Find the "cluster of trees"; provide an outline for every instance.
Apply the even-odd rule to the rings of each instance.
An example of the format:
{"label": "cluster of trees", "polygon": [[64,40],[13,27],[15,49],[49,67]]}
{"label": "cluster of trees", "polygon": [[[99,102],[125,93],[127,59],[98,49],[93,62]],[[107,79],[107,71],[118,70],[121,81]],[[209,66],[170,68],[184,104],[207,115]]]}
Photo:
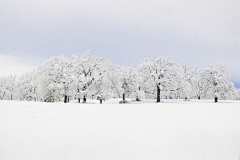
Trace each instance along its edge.
{"label": "cluster of trees", "polygon": [[240,90],[235,88],[233,83],[229,81],[230,76],[225,67],[219,64],[212,63],[206,68],[202,69],[198,66],[193,68],[186,63],[179,65],[171,59],[159,56],[141,61],[137,68],[120,66],[111,62],[104,57],[98,57],[93,51],[89,50],[82,54],[73,54],[71,59],[63,56],[53,57],[48,60],[35,71],[25,74],[18,78],[15,76],[4,77],[0,78],[0,100],[20,100],[50,102],[63,101],[68,104],[69,99],[84,103],[89,99],[98,99],[102,104],[102,100],[106,100],[110,98],[123,98],[123,104],[125,101],[125,97],[136,99],[138,101],[144,98],[149,98],[156,99],[159,103],[161,99],[183,99],[187,100],[194,99],[214,99],[216,103],[220,99],[230,99],[235,100],[240,99]]}

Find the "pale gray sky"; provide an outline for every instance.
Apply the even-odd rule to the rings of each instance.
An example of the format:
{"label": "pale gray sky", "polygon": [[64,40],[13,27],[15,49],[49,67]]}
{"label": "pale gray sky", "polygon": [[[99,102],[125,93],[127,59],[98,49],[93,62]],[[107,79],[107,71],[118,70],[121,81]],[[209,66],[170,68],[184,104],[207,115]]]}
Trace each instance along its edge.
{"label": "pale gray sky", "polygon": [[[45,0],[0,0],[0,74],[8,74],[15,71],[14,66],[22,66],[22,72],[26,68],[33,68],[43,63],[52,56],[57,55],[64,55],[70,57],[72,53],[82,53],[89,49],[95,50],[96,54],[100,55],[106,55],[112,62],[122,65],[131,66],[129,65],[137,66],[138,63],[145,58],[151,58],[155,55],[160,55],[166,57],[170,57],[179,63],[187,62],[192,66],[198,65],[205,67],[212,62],[219,63],[225,65],[232,76],[232,80],[239,88],[240,86],[240,18],[240,0],[201,0],[197,1],[189,0],[149,0],[145,1],[141,0],[134,0],[130,1],[124,0]],[[14,59],[16,65],[9,63],[5,63],[8,59]]]}

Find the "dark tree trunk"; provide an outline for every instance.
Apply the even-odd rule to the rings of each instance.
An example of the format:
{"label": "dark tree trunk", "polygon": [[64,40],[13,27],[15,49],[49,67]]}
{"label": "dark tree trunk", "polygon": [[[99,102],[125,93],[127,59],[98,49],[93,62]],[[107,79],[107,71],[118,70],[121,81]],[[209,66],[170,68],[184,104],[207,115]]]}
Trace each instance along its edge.
{"label": "dark tree trunk", "polygon": [[[137,95],[136,100],[137,101],[141,101],[139,97]],[[139,92],[141,88],[142,87],[139,87]]]}
{"label": "dark tree trunk", "polygon": [[83,102],[84,103],[86,103],[86,97],[84,95]]}
{"label": "dark tree trunk", "polygon": [[160,102],[160,89],[158,85],[157,88],[157,102]]}
{"label": "dark tree trunk", "polygon": [[218,102],[218,98],[216,96],[215,98],[215,102]]}
{"label": "dark tree trunk", "polygon": [[100,99],[100,104],[102,104],[102,99]]}
{"label": "dark tree trunk", "polygon": [[200,96],[198,96],[198,100],[200,100]]}
{"label": "dark tree trunk", "polygon": [[[80,89],[78,87],[77,91],[78,93],[78,97],[80,94]],[[79,104],[80,102],[80,98],[78,98]]]}
{"label": "dark tree trunk", "polygon": [[125,100],[125,92],[123,95],[123,103]]}
{"label": "dark tree trunk", "polygon": [[67,95],[65,95],[64,98],[64,103],[67,103]]}
{"label": "dark tree trunk", "polygon": [[0,99],[3,100],[5,93],[4,91],[2,98]]}
{"label": "dark tree trunk", "polygon": [[68,104],[69,102],[69,95],[68,97]]}

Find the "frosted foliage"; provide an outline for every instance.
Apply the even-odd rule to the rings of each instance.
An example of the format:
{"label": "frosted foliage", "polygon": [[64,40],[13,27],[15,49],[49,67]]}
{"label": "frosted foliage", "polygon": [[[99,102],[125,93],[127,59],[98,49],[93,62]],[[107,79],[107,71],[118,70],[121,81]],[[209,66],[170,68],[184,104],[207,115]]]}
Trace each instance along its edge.
{"label": "frosted foliage", "polygon": [[18,78],[16,76],[0,77],[0,100],[7,100],[37,101],[48,102],[54,102],[63,101],[67,103],[71,100],[77,100],[80,102],[86,102],[87,99],[93,99],[103,101],[112,98],[130,98],[133,100],[139,101],[146,98],[155,99],[160,103],[160,99],[183,99],[187,100],[196,99],[211,99],[228,100],[226,99],[236,100],[240,100],[240,90],[235,88],[233,83],[229,81],[230,74],[228,73],[223,65],[213,63],[204,69],[197,66],[193,68],[188,63],[178,64],[170,58],[156,56],[151,59],[145,59],[139,63],[138,68],[117,65],[103,57],[97,56],[91,49],[83,53],[74,53],[71,58],[60,56],[52,57],[43,64],[35,71],[29,72],[24,74]]}
{"label": "frosted foliage", "polygon": [[73,54],[72,56],[73,60],[72,61],[73,68],[74,86],[75,84],[74,91],[77,98],[92,98],[94,97],[102,100],[103,99],[107,99],[111,96],[111,92],[109,84],[110,80],[107,78],[109,73],[108,68],[107,60],[103,57],[100,57],[95,54],[94,55],[94,51],[89,50],[82,54]]}
{"label": "frosted foliage", "polygon": [[198,80],[195,71],[197,71],[197,68],[194,72],[194,70],[189,64],[185,63],[181,65],[179,65],[177,73],[178,75],[178,87],[176,91],[178,99],[179,98],[184,98],[186,100],[190,100],[192,98],[196,98],[198,94]]}
{"label": "frosted foliage", "polygon": [[153,98],[157,98],[156,95],[157,90],[160,89],[161,95],[158,96],[170,96],[168,95],[177,88],[177,79],[179,78],[177,75],[177,66],[176,62],[175,62],[169,58],[165,58],[160,56],[155,56],[152,60],[148,59],[146,59],[139,64],[139,73],[143,80],[143,88],[148,96]]}
{"label": "frosted foliage", "polygon": [[71,62],[69,58],[62,56],[58,56],[60,57],[53,57],[38,68],[38,73],[39,77],[38,82],[39,80],[40,95],[41,99],[47,101],[57,101],[62,99],[63,95],[68,95],[69,90],[73,81],[72,72],[72,66]]}
{"label": "frosted foliage", "polygon": [[35,71],[28,73],[26,73],[20,77],[17,84],[19,100],[25,100],[29,101],[33,100],[37,100],[39,99],[38,94],[38,88],[37,77]]}
{"label": "frosted foliage", "polygon": [[223,99],[231,99],[233,98],[232,95],[235,90],[233,84],[234,83],[229,82],[230,75],[226,71],[226,70],[225,66],[218,64],[213,63],[203,70],[201,74],[201,81],[203,85],[203,96],[207,98],[211,98],[215,97]]}
{"label": "frosted foliage", "polygon": [[117,97],[121,97],[124,91],[122,87],[122,82],[121,80],[122,72],[121,72],[122,70],[120,66],[109,61],[108,62],[108,73],[109,85],[111,89],[112,94],[111,96],[115,98]]}
{"label": "frosted foliage", "polygon": [[2,77],[0,80],[0,99],[3,100],[3,99],[7,100],[11,100],[16,99],[16,85],[15,87],[16,83],[16,76],[12,76],[12,75],[8,77]]}

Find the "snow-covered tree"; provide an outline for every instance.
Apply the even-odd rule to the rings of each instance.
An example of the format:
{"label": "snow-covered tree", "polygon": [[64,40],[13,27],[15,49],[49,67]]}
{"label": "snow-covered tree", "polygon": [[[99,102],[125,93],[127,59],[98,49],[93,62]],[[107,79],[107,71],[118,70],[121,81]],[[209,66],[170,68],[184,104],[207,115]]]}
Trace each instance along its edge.
{"label": "snow-covered tree", "polygon": [[103,71],[99,74],[95,75],[94,79],[96,79],[93,82],[92,87],[94,95],[97,99],[98,100],[100,101],[100,104],[102,104],[102,100],[108,100],[111,96],[112,98],[112,92],[110,82],[111,84],[109,77],[108,79],[109,72],[105,69],[107,68],[101,68],[105,71]]}
{"label": "snow-covered tree", "polygon": [[17,83],[18,97],[21,100],[33,101],[31,100],[37,101],[38,99],[38,87],[37,76],[35,72],[36,71],[31,71],[33,72],[26,73],[20,77]]}
{"label": "snow-covered tree", "polygon": [[117,98],[115,97],[119,98],[121,97],[123,92],[122,85],[121,76],[122,78],[122,70],[120,66],[109,61],[107,62],[108,64],[108,78],[110,82],[109,85],[111,87],[112,97]]}
{"label": "snow-covered tree", "polygon": [[131,94],[131,98],[135,98],[137,102],[138,101],[141,101],[142,98],[145,98],[145,94],[143,90],[141,88],[143,81],[142,77],[139,74],[138,70],[132,67],[129,70],[129,75],[131,82],[131,87],[132,89]]}
{"label": "snow-covered tree", "polygon": [[4,97],[6,93],[6,91],[5,86],[7,82],[7,78],[5,77],[1,77],[0,80],[0,98],[2,101]]}
{"label": "snow-covered tree", "polygon": [[73,60],[72,62],[74,70],[74,75],[76,82],[76,89],[79,94],[78,95],[79,103],[81,94],[83,97],[83,102],[86,102],[86,97],[91,98],[97,95],[96,94],[96,93],[93,88],[94,88],[94,82],[100,81],[99,79],[103,78],[104,71],[105,73],[107,69],[106,66],[106,60],[104,57],[100,57],[95,54],[93,50],[89,50],[82,54],[73,54],[72,56]]}
{"label": "snow-covered tree", "polygon": [[199,69],[197,66],[194,70],[189,64],[186,63],[181,64],[183,65],[179,65],[177,73],[178,81],[178,85],[177,90],[178,96],[179,98],[183,98],[186,100],[190,100],[191,98],[198,97],[199,93],[199,88],[200,82],[198,74]]}
{"label": "snow-covered tree", "polygon": [[234,88],[234,83],[227,80],[226,79],[226,83],[221,84],[223,85],[218,86],[219,96],[219,98],[226,100],[227,99],[232,100],[236,100],[236,96],[237,98],[236,93],[237,95],[236,90],[235,86]]}
{"label": "snow-covered tree", "polygon": [[238,100],[240,100],[240,87],[239,89],[235,88],[236,98]]}
{"label": "snow-covered tree", "polygon": [[136,70],[132,67],[123,67],[125,66],[121,67],[121,73],[120,77],[122,92],[123,98],[123,102],[122,100],[123,104],[125,102],[125,98],[126,96],[129,97],[134,93],[136,92],[136,78],[135,80],[136,76],[137,70]]}
{"label": "snow-covered tree", "polygon": [[201,95],[203,91],[203,89],[201,81],[201,76],[202,68],[201,70],[200,66],[195,66],[193,73],[193,83],[192,87],[193,85],[193,90],[194,94],[193,96],[198,98],[199,100],[201,99]]}
{"label": "snow-covered tree", "polygon": [[73,54],[72,59],[62,56],[52,57],[42,65],[35,71],[29,72],[24,74],[18,79],[14,76],[4,77],[0,78],[0,100],[24,100],[54,102],[63,100],[66,104],[71,99],[78,100],[80,104],[81,97],[85,103],[87,98],[100,100],[100,103],[112,97],[122,97],[124,102],[126,97],[141,100],[141,98],[155,98],[159,103],[161,98],[182,98],[189,100],[193,98],[204,99],[215,98],[216,103],[218,99],[240,99],[240,90],[235,88],[233,83],[228,80],[230,76],[225,67],[219,64],[212,63],[206,69],[201,69],[197,65],[194,69],[186,63],[179,65],[171,59],[157,56],[151,59],[144,59],[138,66],[138,68],[120,66],[109,61],[104,57],[97,56],[93,51],[89,50],[82,54]]}
{"label": "snow-covered tree", "polygon": [[140,76],[142,76],[145,83],[144,88],[145,92],[149,92],[152,93],[157,94],[156,99],[157,97],[157,102],[160,102],[160,95],[161,91],[164,92],[168,92],[172,90],[172,88],[174,88],[176,84],[176,74],[177,76],[176,67],[176,62],[175,62],[169,58],[165,58],[160,56],[155,56],[152,60],[148,59],[146,59],[139,64],[139,70]]}
{"label": "snow-covered tree", "polygon": [[204,93],[205,97],[209,97],[210,98],[214,97],[216,103],[219,100],[217,99],[221,97],[221,93],[226,89],[228,90],[230,88],[223,86],[228,83],[228,78],[229,80],[230,76],[228,72],[226,72],[226,67],[222,65],[214,63],[211,63],[207,68],[203,69],[202,73],[201,74],[201,79],[203,86]]}
{"label": "snow-covered tree", "polygon": [[41,92],[42,98],[44,101],[48,101],[53,102],[57,100],[61,100],[62,97],[64,97],[64,102],[67,103],[70,95],[69,94],[69,89],[71,86],[72,81],[73,83],[72,72],[72,66],[69,58],[63,56],[59,56],[57,57],[53,57],[49,59],[51,60],[46,61],[43,65],[38,68],[39,84],[40,89],[38,90]]}
{"label": "snow-covered tree", "polygon": [[13,100],[16,94],[16,76],[11,75],[11,76],[1,78],[0,85],[1,100],[5,99],[8,100]]}

